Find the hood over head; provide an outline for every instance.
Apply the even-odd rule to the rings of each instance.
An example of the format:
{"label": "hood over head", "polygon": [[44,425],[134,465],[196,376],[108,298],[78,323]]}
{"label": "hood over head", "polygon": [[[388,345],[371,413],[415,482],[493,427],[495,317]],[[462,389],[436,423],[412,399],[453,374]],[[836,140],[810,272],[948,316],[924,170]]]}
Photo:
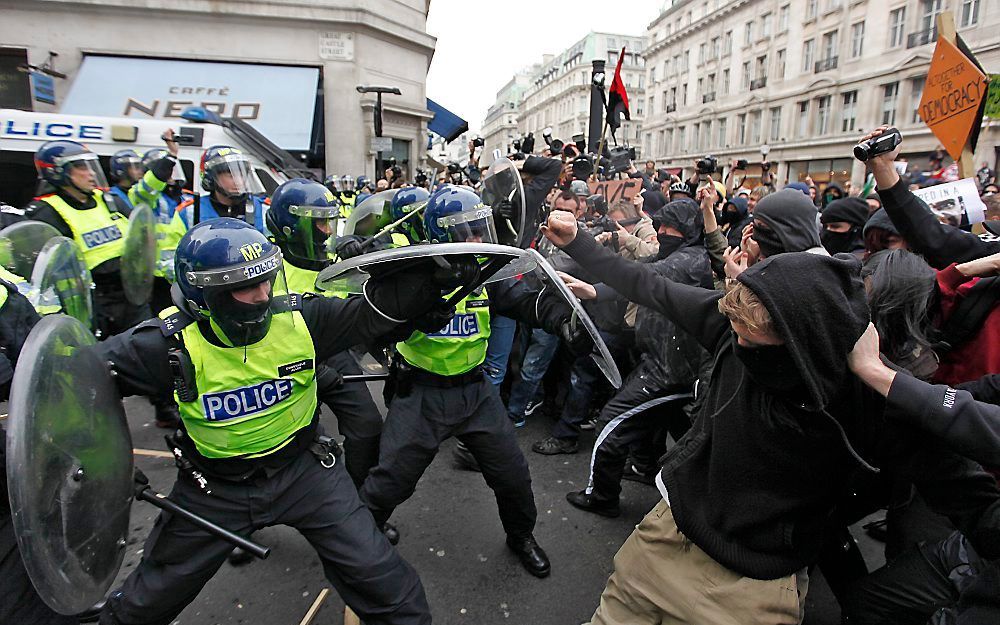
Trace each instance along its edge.
{"label": "hood over head", "polygon": [[[808,196],[795,189],[784,189],[759,200],[754,211],[754,219],[768,227],[776,240],[772,242],[776,249],[769,254],[761,248],[768,257],[778,253],[797,252],[819,247],[821,243],[816,222],[817,210]],[[755,227],[754,239],[760,246],[763,237],[759,236]]]}
{"label": "hood over head", "polygon": [[735,196],[726,200],[723,206],[724,211],[730,205],[734,206],[737,210],[740,219],[747,217],[749,211],[748,206],[748,199],[741,196]]}
{"label": "hood over head", "polygon": [[704,220],[699,204],[692,199],[688,198],[681,198],[667,203],[653,216],[653,226],[658,229],[661,224],[677,229],[683,236],[685,246],[699,244],[703,241],[704,233]]}
{"label": "hood over head", "polygon": [[865,225],[862,234],[867,235],[870,229],[877,228],[885,230],[897,236],[901,236],[899,231],[894,224],[884,208],[880,208],[870,216]]}
{"label": "hood over head", "polygon": [[848,375],[847,356],[866,329],[870,319],[864,285],[860,277],[861,263],[854,256],[842,254],[831,257],[804,253],[787,253],[772,257],[755,264],[739,275],[738,280],[752,290],[771,315],[776,332],[782,337],[800,372],[807,394],[806,409],[822,410],[830,403]]}
{"label": "hood over head", "polygon": [[809,195],[809,186],[802,182],[793,182],[783,187],[786,189],[792,189],[800,191],[808,197]]}
{"label": "hood over head", "polygon": [[648,190],[642,192],[643,202],[642,211],[651,216],[655,216],[658,211],[667,203],[667,199],[665,195],[658,190]]}
{"label": "hood over head", "polygon": [[833,222],[846,222],[856,226],[863,226],[868,219],[869,214],[867,202],[857,197],[848,197],[835,200],[829,203],[822,211],[820,218],[821,224],[827,224]]}

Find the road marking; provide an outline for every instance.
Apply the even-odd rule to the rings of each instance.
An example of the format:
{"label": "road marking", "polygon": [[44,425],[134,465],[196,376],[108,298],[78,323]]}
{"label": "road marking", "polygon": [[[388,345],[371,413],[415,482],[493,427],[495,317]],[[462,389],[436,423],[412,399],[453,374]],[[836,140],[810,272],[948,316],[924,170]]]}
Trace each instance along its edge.
{"label": "road marking", "polygon": [[162,458],[168,458],[173,459],[174,457],[172,453],[164,451],[143,449],[139,448],[134,448],[133,451],[134,455],[138,456],[142,456]]}
{"label": "road marking", "polygon": [[[330,592],[329,588],[323,588],[320,592],[307,612],[304,616],[299,625],[309,625],[312,621],[319,609],[322,603]],[[345,624],[347,621],[347,614],[345,610]],[[344,609],[349,611],[349,607]]]}

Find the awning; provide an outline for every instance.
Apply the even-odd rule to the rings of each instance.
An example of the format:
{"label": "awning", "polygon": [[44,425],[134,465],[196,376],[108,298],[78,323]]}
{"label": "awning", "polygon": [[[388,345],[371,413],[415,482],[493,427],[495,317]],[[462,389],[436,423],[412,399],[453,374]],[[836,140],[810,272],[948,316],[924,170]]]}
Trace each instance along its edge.
{"label": "awning", "polygon": [[469,129],[468,123],[464,120],[435,102],[428,98],[427,103],[427,109],[435,115],[428,124],[428,129],[438,135],[444,138],[449,143],[458,137]]}

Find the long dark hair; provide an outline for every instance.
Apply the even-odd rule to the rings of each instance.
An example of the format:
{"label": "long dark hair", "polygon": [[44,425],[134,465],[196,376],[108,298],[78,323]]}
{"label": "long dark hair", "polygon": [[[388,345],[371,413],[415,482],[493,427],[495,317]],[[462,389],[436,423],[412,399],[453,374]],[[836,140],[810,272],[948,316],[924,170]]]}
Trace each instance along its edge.
{"label": "long dark hair", "polygon": [[872,320],[881,338],[881,351],[894,362],[902,366],[917,353],[929,353],[936,340],[936,330],[933,325],[937,303],[936,272],[917,254],[902,249],[892,250],[883,250],[871,255],[865,262],[861,275],[865,280]]}

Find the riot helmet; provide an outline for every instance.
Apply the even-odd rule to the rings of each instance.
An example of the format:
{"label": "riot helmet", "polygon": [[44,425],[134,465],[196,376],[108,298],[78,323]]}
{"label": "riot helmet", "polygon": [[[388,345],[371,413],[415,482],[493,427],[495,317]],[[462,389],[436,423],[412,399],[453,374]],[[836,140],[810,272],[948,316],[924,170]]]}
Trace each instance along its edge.
{"label": "riot helmet", "polygon": [[57,188],[72,187],[89,198],[97,188],[106,189],[108,184],[100,165],[98,157],[85,146],[77,142],[66,140],[57,140],[44,143],[35,153],[34,164],[41,179]]}
{"label": "riot helmet", "polygon": [[109,164],[109,171],[111,182],[116,184],[123,181],[133,184],[137,182],[141,179],[143,171],[142,166],[142,162],[137,153],[133,149],[118,150],[111,156]]}
{"label": "riot helmet", "polygon": [[390,203],[397,190],[386,190],[366,197],[362,201],[362,194],[358,195],[354,208],[346,221],[343,234],[350,235],[371,236],[383,229],[391,222]]}
{"label": "riot helmet", "polygon": [[484,204],[479,196],[468,188],[455,185],[446,185],[431,195],[424,211],[424,229],[429,240],[434,243],[449,242],[472,242],[497,243],[497,237],[492,208]]}
{"label": "riot helmet", "polygon": [[340,217],[341,204],[332,191],[322,184],[301,178],[296,178],[283,183],[274,191],[266,217],[266,224],[275,241],[288,255],[304,261],[321,262],[327,260],[326,241],[336,233],[336,220]]}
{"label": "riot helmet", "polygon": [[[210,321],[219,338],[233,346],[245,346],[258,342],[266,335],[271,319],[271,302],[275,289],[285,290],[280,249],[251,225],[234,218],[216,218],[199,223],[186,232],[177,245],[175,257],[177,284],[188,312],[203,320]],[[266,287],[253,289],[267,283]]]}
{"label": "riot helmet", "polygon": [[205,151],[200,162],[200,171],[202,188],[209,193],[217,191],[229,199],[239,201],[245,201],[248,195],[263,194],[265,190],[248,157],[244,154],[239,149],[227,146],[212,146]]}
{"label": "riot helmet", "polygon": [[[419,211],[425,207],[430,196],[429,192],[421,187],[407,187],[397,190],[390,203],[391,220],[395,222],[415,211]],[[400,227],[406,232],[413,241],[424,240],[424,235],[422,225],[422,221],[417,215],[406,220]]]}

